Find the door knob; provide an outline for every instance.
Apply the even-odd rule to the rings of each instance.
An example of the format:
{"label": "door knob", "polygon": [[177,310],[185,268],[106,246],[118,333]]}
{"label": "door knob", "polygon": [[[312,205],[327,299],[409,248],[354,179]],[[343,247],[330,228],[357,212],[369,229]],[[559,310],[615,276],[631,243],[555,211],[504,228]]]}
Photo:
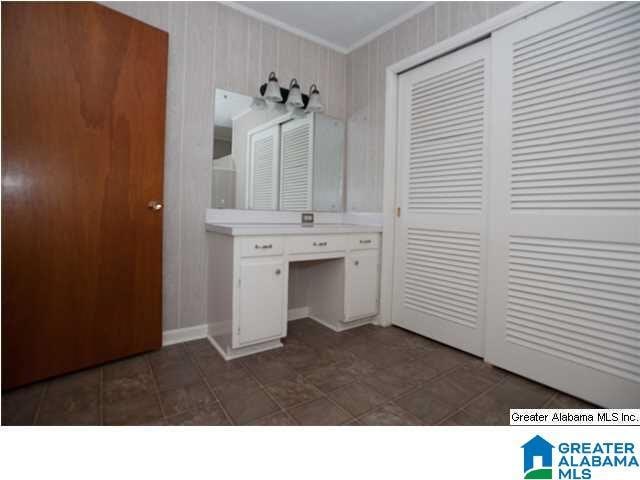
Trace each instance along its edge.
{"label": "door knob", "polygon": [[164,206],[160,203],[156,201],[149,201],[147,205],[148,208],[155,211],[161,210],[163,207]]}

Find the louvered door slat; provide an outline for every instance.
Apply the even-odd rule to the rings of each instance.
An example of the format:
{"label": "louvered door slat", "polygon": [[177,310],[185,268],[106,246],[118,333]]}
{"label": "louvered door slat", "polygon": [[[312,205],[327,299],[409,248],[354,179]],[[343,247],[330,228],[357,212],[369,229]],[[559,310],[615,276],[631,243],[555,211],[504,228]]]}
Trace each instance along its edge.
{"label": "louvered door slat", "polygon": [[281,152],[281,174],[280,209],[292,211],[310,210],[312,206],[312,183],[313,161],[313,116],[309,115],[302,119],[293,120],[283,124],[281,134],[282,141]]}
{"label": "louvered door slat", "polygon": [[487,315],[494,320],[487,327],[487,360],[593,402],[610,407],[640,407],[640,27],[640,6],[630,3],[590,4],[557,4],[519,24],[495,33],[492,77],[496,94],[492,112],[499,120],[491,138],[494,151],[492,173],[489,280],[493,287],[487,303]]}
{"label": "louvered door slat", "polygon": [[261,210],[271,210],[279,208],[277,203],[278,179],[278,158],[279,130],[277,126],[252,134],[250,140],[250,175],[249,204],[251,208]]}
{"label": "louvered door slat", "polygon": [[476,354],[483,354],[482,335],[484,324],[483,312],[486,239],[485,178],[487,154],[488,41],[470,47],[401,76],[400,121],[400,188],[403,214],[396,226],[398,240],[394,298],[393,323]]}

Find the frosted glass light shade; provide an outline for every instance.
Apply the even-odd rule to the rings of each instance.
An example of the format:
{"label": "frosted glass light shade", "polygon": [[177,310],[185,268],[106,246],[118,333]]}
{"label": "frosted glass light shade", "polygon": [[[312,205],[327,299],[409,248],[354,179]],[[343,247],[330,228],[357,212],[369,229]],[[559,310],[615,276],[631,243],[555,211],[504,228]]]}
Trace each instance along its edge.
{"label": "frosted glass light shade", "polygon": [[308,112],[321,112],[324,110],[324,106],[321,101],[319,91],[314,83],[310,88],[309,93],[309,99],[306,110]]}
{"label": "frosted glass light shade", "polygon": [[292,107],[303,107],[304,103],[303,101],[300,86],[295,78],[291,80],[289,88],[289,93],[286,104]]}
{"label": "frosted glass light shade", "polygon": [[252,104],[251,102],[250,108],[253,110],[265,110],[267,107],[266,101],[263,98],[259,97],[253,97]]}
{"label": "frosted glass light shade", "polygon": [[282,97],[280,92],[280,88],[278,80],[274,72],[270,72],[266,89],[264,96],[265,100],[276,102],[282,102]]}

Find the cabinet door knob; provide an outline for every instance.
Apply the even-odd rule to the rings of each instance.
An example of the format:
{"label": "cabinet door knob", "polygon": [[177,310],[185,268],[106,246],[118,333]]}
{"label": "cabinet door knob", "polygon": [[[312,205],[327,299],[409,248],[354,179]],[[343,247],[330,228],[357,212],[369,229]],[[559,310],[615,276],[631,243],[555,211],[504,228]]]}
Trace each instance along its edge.
{"label": "cabinet door knob", "polygon": [[148,208],[155,211],[161,210],[163,207],[164,206],[160,203],[156,201],[149,201],[147,205],[147,209]]}
{"label": "cabinet door knob", "polygon": [[355,262],[354,260],[354,265],[357,266],[359,265],[359,261],[357,259]]}
{"label": "cabinet door knob", "polygon": [[275,273],[276,275],[280,275],[281,274],[281,270],[280,269],[276,269]]}

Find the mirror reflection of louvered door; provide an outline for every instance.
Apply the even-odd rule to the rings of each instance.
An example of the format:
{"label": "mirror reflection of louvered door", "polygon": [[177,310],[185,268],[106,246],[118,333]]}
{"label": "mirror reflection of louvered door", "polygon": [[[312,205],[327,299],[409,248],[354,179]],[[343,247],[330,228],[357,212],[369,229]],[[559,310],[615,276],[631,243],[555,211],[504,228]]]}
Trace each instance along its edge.
{"label": "mirror reflection of louvered door", "polygon": [[248,197],[247,203],[251,209],[262,210],[278,210],[279,148],[280,127],[277,125],[250,135],[250,146],[249,153],[250,161]]}
{"label": "mirror reflection of louvered door", "polygon": [[313,115],[307,115],[303,118],[289,121],[281,125],[280,174],[280,209],[290,211],[312,210],[313,142]]}
{"label": "mirror reflection of louvered door", "polygon": [[640,407],[640,28],[640,4],[632,2],[616,3],[565,3],[552,6],[493,35],[492,42],[493,71],[492,148],[490,208],[489,278],[486,357],[489,362],[607,407]]}
{"label": "mirror reflection of louvered door", "polygon": [[399,84],[398,187],[401,216],[396,219],[396,247],[394,269],[393,323],[410,330],[475,354],[483,355],[483,344],[487,222],[486,199],[486,174],[487,166],[489,41],[485,40],[401,75]]}

